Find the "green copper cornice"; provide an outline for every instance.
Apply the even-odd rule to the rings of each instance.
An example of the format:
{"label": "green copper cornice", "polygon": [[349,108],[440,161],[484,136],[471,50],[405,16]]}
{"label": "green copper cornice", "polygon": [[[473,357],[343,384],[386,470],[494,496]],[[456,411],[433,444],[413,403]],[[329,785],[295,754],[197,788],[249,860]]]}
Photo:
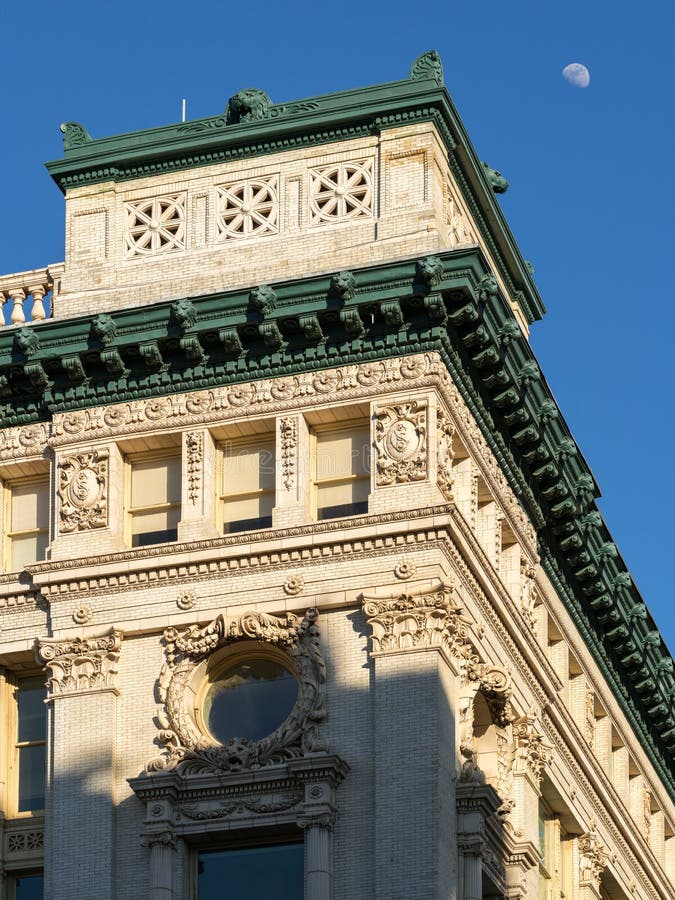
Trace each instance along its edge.
{"label": "green copper cornice", "polygon": [[675,797],[675,682],[671,657],[593,501],[600,491],[567,427],[533,355],[480,250],[470,249],[335,274],[158,304],[0,332],[0,422],[2,426],[48,418],[55,412],[300,372],[430,350],[439,352],[501,467],[538,532],[542,563],[660,775]]}
{"label": "green copper cornice", "polygon": [[422,121],[433,122],[449,153],[451,167],[468,202],[481,234],[492,252],[509,291],[518,298],[530,323],[542,316],[545,308],[496,199],[488,172],[476,154],[443,81],[441,63],[434,50],[416,59],[408,79],[275,105],[263,91],[250,89],[235,94],[222,115],[99,139],[91,138],[84,127],[72,121],[64,125],[64,158],[47,163],[48,170],[63,191],[77,186],[108,181],[119,182],[197,167],[271,154],[295,148],[339,142]]}

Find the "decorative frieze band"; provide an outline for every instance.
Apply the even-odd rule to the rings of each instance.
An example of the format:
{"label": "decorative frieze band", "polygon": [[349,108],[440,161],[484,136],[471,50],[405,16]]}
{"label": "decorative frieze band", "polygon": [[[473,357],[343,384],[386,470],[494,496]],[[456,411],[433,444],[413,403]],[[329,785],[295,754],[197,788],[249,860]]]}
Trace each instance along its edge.
{"label": "decorative frieze band", "polygon": [[[319,403],[372,398],[396,392],[436,387],[447,407],[442,424],[438,422],[439,444],[439,483],[446,494],[450,490],[451,438],[455,430],[470,454],[485,466],[484,475],[519,537],[534,558],[536,554],[536,534],[525,513],[509,487],[504,475],[438,354],[430,352],[368,363],[350,365],[204,390],[56,414],[52,422],[0,429],[0,461],[44,455],[45,446],[54,448],[108,438],[117,439],[148,432],[204,426],[242,417],[257,417],[277,412],[293,411]],[[399,427],[391,418],[382,421],[382,437],[387,446],[386,458],[393,464],[384,466],[394,472],[394,484],[406,468],[408,480],[426,477],[427,435],[419,429],[430,424],[418,417],[423,412],[420,406],[407,426],[408,413]]]}
{"label": "decorative frieze band", "polygon": [[51,699],[63,696],[99,690],[116,690],[114,683],[123,635],[121,631],[112,628],[101,635],[83,638],[77,637],[66,639],[45,638],[36,642],[36,658],[39,664],[45,667],[48,673],[47,683]]}

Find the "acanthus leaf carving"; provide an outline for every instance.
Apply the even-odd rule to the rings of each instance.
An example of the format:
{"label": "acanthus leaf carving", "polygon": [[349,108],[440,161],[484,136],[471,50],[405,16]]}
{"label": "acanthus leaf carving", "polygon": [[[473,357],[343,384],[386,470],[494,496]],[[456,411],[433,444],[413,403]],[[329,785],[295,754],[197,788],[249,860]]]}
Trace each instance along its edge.
{"label": "acanthus leaf carving", "polygon": [[541,731],[536,727],[536,715],[532,710],[512,722],[513,732],[513,768],[514,774],[529,774],[537,785],[541,784],[545,767],[551,759],[552,748],[544,742],[544,737]]}
{"label": "acanthus leaf carving", "polygon": [[364,604],[363,608],[372,632],[372,645],[375,652],[395,651],[423,647],[445,647],[451,655],[464,661],[476,659],[472,640],[471,623],[462,615],[463,609],[454,599],[452,586],[442,584],[435,590],[414,593],[408,592],[393,594],[387,597],[363,596]]}
{"label": "acanthus leaf carving", "polygon": [[375,444],[377,450],[376,479],[379,486],[413,482],[426,480],[428,472],[427,443],[427,405],[416,400],[407,402],[377,407],[376,412]]}
{"label": "acanthus leaf carving", "polygon": [[59,462],[59,529],[60,533],[90,530],[108,526],[108,476],[109,454],[107,450],[94,450],[65,457]]}
{"label": "acanthus leaf carving", "polygon": [[579,863],[580,867],[579,878],[581,884],[589,884],[595,888],[599,888],[601,876],[609,861],[614,860],[614,854],[607,851],[597,834],[593,821],[588,832],[578,837]]}
{"label": "acanthus leaf carving", "polygon": [[[204,627],[194,624],[183,630],[167,628],[164,635],[166,661],[158,679],[159,696],[162,707],[158,719],[160,726],[158,737],[165,746],[164,754],[147,765],[148,772],[169,769],[216,771],[234,771],[274,764],[284,760],[324,750],[316,730],[325,717],[325,663],[321,653],[317,623],[318,611],[312,607],[301,620],[289,612],[279,617],[252,611],[228,620],[222,614]],[[269,643],[287,654],[296,672],[299,685],[298,699],[288,718],[271,734],[257,741],[234,737],[222,745],[200,729],[193,717],[187,687],[197,668],[218,650],[234,642],[246,640]]]}
{"label": "acanthus leaf carving", "polygon": [[45,667],[48,673],[47,683],[51,698],[92,690],[114,689],[114,683],[123,635],[121,631],[112,628],[100,635],[88,637],[75,637],[63,640],[48,638],[36,641],[36,658],[39,664]]}

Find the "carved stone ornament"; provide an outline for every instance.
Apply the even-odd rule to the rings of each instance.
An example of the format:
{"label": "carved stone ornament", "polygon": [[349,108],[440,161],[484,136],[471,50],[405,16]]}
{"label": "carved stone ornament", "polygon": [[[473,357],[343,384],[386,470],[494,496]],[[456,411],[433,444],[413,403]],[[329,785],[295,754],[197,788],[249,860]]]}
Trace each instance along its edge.
{"label": "carved stone ornament", "polygon": [[302,575],[298,575],[288,576],[283,583],[283,591],[290,596],[296,596],[304,590],[305,583]]}
{"label": "carved stone ornament", "polygon": [[106,527],[108,523],[108,474],[109,454],[107,450],[96,450],[77,454],[63,458],[59,465],[59,496],[60,500],[59,519],[59,533],[68,533]]}
{"label": "carved stone ornament", "polygon": [[377,452],[376,476],[379,487],[400,483],[407,483],[426,479],[428,470],[427,457],[427,405],[414,401],[376,408],[376,422],[375,441]]}
{"label": "carved stone ornament", "polygon": [[199,498],[201,485],[201,473],[203,457],[203,434],[201,431],[187,432],[186,439],[187,464],[188,498],[193,505],[197,503]]}
{"label": "carved stone ornament", "polygon": [[185,611],[193,609],[196,606],[197,600],[196,594],[191,591],[184,591],[177,596],[176,603],[178,608]]}
{"label": "carved stone ornament", "polygon": [[521,588],[520,607],[522,615],[530,628],[534,630],[535,624],[534,611],[538,597],[535,581],[535,567],[526,559],[522,557],[520,566],[521,582]]}
{"label": "carved stone ornament", "polygon": [[589,884],[597,890],[600,885],[601,876],[609,861],[613,860],[615,855],[607,851],[595,832],[595,823],[591,823],[589,831],[578,838],[579,862],[580,868],[579,879],[581,884]]}
{"label": "carved stone ornament", "polygon": [[535,725],[536,717],[534,713],[530,711],[513,722],[514,759],[513,768],[514,774],[529,774],[538,786],[542,782],[544,769],[550,760],[552,752],[552,748],[544,742],[543,735]]}
{"label": "carved stone ornament", "polygon": [[[158,717],[160,725],[159,739],[165,746],[165,754],[147,764],[147,772],[178,768],[179,772],[217,771],[229,772],[268,766],[322,750],[316,727],[325,719],[325,664],[320,649],[316,609],[309,609],[302,620],[289,612],[278,617],[251,611],[229,620],[221,615],[204,627],[195,624],[181,631],[171,627],[164,632],[166,661],[159,676],[159,695],[162,707]],[[222,744],[200,729],[191,709],[189,684],[193,678],[199,678],[199,666],[204,672],[211,655],[233,643],[243,641],[268,643],[287,654],[296,672],[299,686],[298,699],[288,718],[273,733],[258,741],[235,737]]]}
{"label": "carved stone ornament", "polygon": [[454,478],[452,470],[454,455],[452,443],[455,430],[454,424],[443,410],[437,410],[437,482],[447,499],[452,499],[452,493]]}
{"label": "carved stone ornament", "polygon": [[509,702],[512,692],[512,680],[509,672],[504,667],[500,666],[470,661],[466,669],[466,680],[475,682],[479,691],[483,694],[488,705],[493,722],[500,727],[504,727],[512,722],[512,711]]}
{"label": "carved stone ornament", "polygon": [[445,647],[451,655],[466,660],[475,659],[470,622],[462,616],[462,608],[454,599],[452,586],[441,584],[438,589],[424,592],[392,594],[387,597],[364,596],[364,611],[372,631],[373,652],[397,651],[425,647]]}
{"label": "carved stone ornament", "polygon": [[414,577],[416,573],[416,567],[414,563],[407,560],[403,560],[395,566],[394,571],[395,577],[401,580],[408,580]]}
{"label": "carved stone ornament", "polygon": [[45,666],[49,675],[47,682],[50,692],[50,698],[95,690],[115,689],[114,683],[123,633],[112,628],[102,635],[84,638],[78,637],[63,640],[57,639],[45,639],[36,641],[36,658],[39,664]]}
{"label": "carved stone ornament", "polygon": [[290,490],[295,486],[296,466],[297,428],[297,417],[283,417],[280,421],[281,465],[282,471],[282,480],[285,490]]}

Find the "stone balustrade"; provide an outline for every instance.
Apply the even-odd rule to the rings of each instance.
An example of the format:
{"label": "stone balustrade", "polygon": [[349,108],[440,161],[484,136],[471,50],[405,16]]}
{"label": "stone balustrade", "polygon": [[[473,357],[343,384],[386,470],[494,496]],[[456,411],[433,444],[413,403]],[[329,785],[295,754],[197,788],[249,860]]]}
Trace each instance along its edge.
{"label": "stone balustrade", "polygon": [[55,300],[58,296],[64,269],[64,263],[55,263],[45,268],[0,276],[0,327],[7,326],[21,325],[28,321],[37,322],[54,317]]}

